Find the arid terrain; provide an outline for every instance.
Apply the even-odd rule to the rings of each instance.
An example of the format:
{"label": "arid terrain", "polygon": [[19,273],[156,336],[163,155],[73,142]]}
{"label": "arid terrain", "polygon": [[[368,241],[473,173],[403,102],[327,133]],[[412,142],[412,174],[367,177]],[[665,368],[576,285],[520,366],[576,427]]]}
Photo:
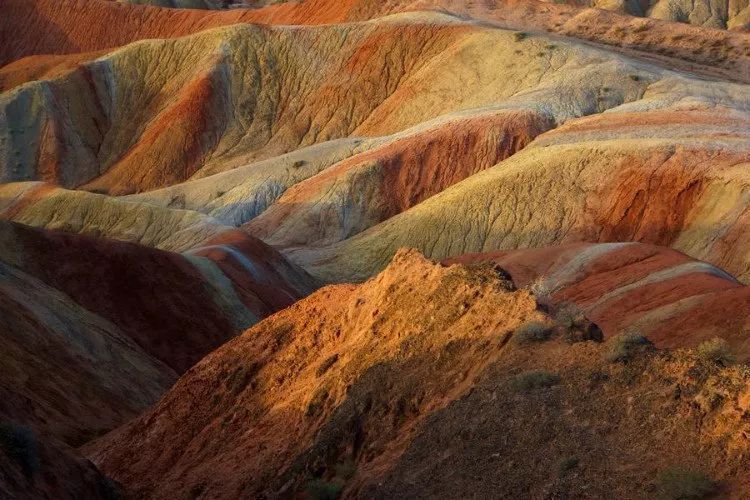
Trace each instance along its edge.
{"label": "arid terrain", "polygon": [[464,498],[733,498],[750,497],[750,90],[750,4],[745,0],[296,0],[0,0],[0,499]]}

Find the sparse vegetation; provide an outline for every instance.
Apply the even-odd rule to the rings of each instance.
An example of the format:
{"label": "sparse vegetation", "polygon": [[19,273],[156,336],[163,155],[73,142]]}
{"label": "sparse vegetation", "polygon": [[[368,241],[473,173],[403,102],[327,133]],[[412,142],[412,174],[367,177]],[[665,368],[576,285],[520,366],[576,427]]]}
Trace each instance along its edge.
{"label": "sparse vegetation", "polygon": [[314,500],[335,500],[339,498],[343,489],[343,485],[341,483],[333,481],[328,481],[320,478],[307,482],[306,491],[309,497]]}
{"label": "sparse vegetation", "polygon": [[638,349],[642,347],[651,345],[651,342],[644,336],[636,332],[627,332],[617,336],[610,340],[609,348],[606,354],[606,359],[611,362],[626,362],[630,360]]}
{"label": "sparse vegetation", "polygon": [[659,476],[657,482],[657,489],[659,497],[665,500],[697,500],[710,497],[716,490],[716,484],[705,474],[699,471],[688,469],[674,467],[664,470]]}
{"label": "sparse vegetation", "polygon": [[514,40],[517,42],[519,42],[525,39],[529,36],[528,33],[524,32],[516,32],[514,35]]}
{"label": "sparse vegetation", "polygon": [[301,159],[293,162],[292,167],[295,169],[301,168],[303,166],[307,163],[305,160],[301,160]]}
{"label": "sparse vegetation", "polygon": [[316,415],[320,412],[324,404],[328,397],[328,390],[321,387],[314,394],[307,406],[306,412],[306,416],[308,417]]}
{"label": "sparse vegetation", "polygon": [[635,74],[630,74],[629,77],[632,81],[638,82],[641,79],[639,75]]}
{"label": "sparse vegetation", "polygon": [[559,461],[557,467],[559,475],[563,475],[578,466],[580,462],[579,458],[576,456],[570,456],[564,458]]}
{"label": "sparse vegetation", "polygon": [[19,463],[25,475],[30,476],[38,470],[40,464],[38,450],[38,444],[33,431],[28,427],[11,422],[0,422],[0,447],[10,458]]}
{"label": "sparse vegetation", "polygon": [[599,327],[588,319],[583,311],[576,305],[572,303],[563,303],[558,306],[555,316],[555,323],[563,330],[563,334],[566,341],[571,342],[589,341],[591,340],[599,342],[603,340],[603,333]]}
{"label": "sparse vegetation", "polygon": [[356,471],[356,466],[350,458],[344,461],[337,463],[335,467],[336,477],[347,480],[353,477]]}
{"label": "sparse vegetation", "polygon": [[727,366],[735,361],[735,357],[729,344],[723,339],[717,337],[702,343],[696,348],[696,352],[699,358],[711,361],[724,366]]}
{"label": "sparse vegetation", "polygon": [[551,387],[558,384],[561,378],[558,375],[542,370],[530,370],[517,375],[511,379],[511,386],[514,391],[519,392],[529,392],[536,389]]}
{"label": "sparse vegetation", "polygon": [[588,320],[582,310],[572,303],[565,303],[560,305],[556,314],[555,315],[555,322],[561,327],[570,330],[579,327],[585,323]]}
{"label": "sparse vegetation", "polygon": [[539,321],[531,321],[520,326],[516,331],[513,338],[516,343],[523,344],[548,340],[553,332],[553,326],[549,324]]}
{"label": "sparse vegetation", "polygon": [[338,354],[333,354],[321,363],[316,370],[316,376],[320,377],[322,375],[329,370],[331,366],[337,362],[339,357]]}

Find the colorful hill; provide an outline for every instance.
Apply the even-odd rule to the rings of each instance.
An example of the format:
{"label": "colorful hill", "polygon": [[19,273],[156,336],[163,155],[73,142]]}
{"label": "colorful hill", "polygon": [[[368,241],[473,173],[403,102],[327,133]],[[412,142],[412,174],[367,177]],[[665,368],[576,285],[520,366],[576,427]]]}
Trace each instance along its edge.
{"label": "colorful hill", "polygon": [[747,473],[750,246],[750,38],[747,0],[620,2],[508,0],[245,0],[1,0],[0,5],[0,350],[0,498],[391,498],[395,497],[668,498],[746,498],[750,483]]}

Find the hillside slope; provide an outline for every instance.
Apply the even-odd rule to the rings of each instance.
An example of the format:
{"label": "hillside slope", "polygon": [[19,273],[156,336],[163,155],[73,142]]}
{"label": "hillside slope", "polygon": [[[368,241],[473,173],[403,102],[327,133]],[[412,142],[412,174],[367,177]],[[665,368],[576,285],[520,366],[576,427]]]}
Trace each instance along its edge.
{"label": "hillside slope", "polygon": [[[750,277],[750,263],[745,229],[750,208],[744,193],[747,186],[746,166],[750,160],[750,122],[746,113],[717,106],[705,109],[699,98],[685,97],[663,111],[649,110],[655,100],[666,96],[653,87],[654,95],[602,114],[575,120],[542,135],[516,155],[453,186],[415,206],[348,239],[319,248],[302,247],[285,250],[289,257],[316,275],[331,281],[362,280],[381,269],[401,245],[413,246],[432,258],[444,258],[464,253],[539,246],[579,241],[599,242],[635,241],[673,247],[695,258],[711,262],[746,282]],[[724,90],[740,92],[735,97],[721,96],[743,108],[748,91],[740,86]]]}
{"label": "hillside slope", "polygon": [[175,372],[140,348],[127,334],[110,322],[84,309],[65,295],[26,273],[0,262],[0,335],[3,345],[0,366],[0,416],[43,430],[65,442],[77,446],[123,423],[154,403],[176,378]]}
{"label": "hillside slope", "polygon": [[[104,472],[128,485],[132,494],[153,498],[198,495],[208,498],[290,495],[298,491],[334,491],[343,487],[346,495],[383,498],[404,494],[507,495],[526,490],[530,496],[629,497],[646,495],[662,471],[672,466],[697,468],[711,474],[736,499],[747,493],[745,424],[740,423],[748,411],[745,389],[749,374],[744,367],[723,368],[687,352],[669,353],[636,348],[627,364],[605,361],[606,346],[592,341],[568,344],[559,337],[537,346],[519,343],[519,327],[530,321],[549,321],[526,289],[517,291],[490,267],[439,266],[426,261],[416,252],[403,250],[383,273],[362,285],[329,286],[263,322],[209,356],[179,380],[162,401],[141,418],[86,447],[86,451]],[[550,372],[537,384],[533,369]],[[707,403],[719,394],[716,406]]]}

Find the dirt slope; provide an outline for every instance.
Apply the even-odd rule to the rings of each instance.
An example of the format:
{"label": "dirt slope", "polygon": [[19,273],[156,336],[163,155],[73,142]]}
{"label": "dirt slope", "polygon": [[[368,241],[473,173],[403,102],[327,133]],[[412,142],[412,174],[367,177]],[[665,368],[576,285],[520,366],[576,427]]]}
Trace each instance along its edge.
{"label": "dirt slope", "polygon": [[[672,465],[700,468],[722,482],[722,487],[737,499],[747,492],[745,424],[739,424],[748,411],[744,388],[749,375],[746,368],[722,368],[688,353],[653,352],[636,354],[628,364],[606,362],[604,356],[607,346],[590,341],[571,345],[557,337],[536,347],[513,340],[520,325],[531,320],[547,321],[529,291],[508,291],[509,284],[490,267],[472,268],[431,264],[414,251],[403,251],[383,273],[362,285],[339,285],[326,288],[266,320],[211,355],[190,370],[152,410],[134,422],[86,447],[86,452],[102,470],[131,487],[133,494],[159,498],[191,495],[206,498],[290,494],[310,488],[329,490],[339,484],[347,495],[388,498],[394,495],[453,494],[485,496],[527,491],[531,497],[566,496],[596,498],[608,493],[621,497],[644,496],[661,470]],[[524,385],[523,373],[533,368],[556,373],[544,386]],[[564,469],[558,463],[572,457],[577,459]],[[716,405],[704,403],[719,394]]]}
{"label": "dirt slope", "polygon": [[47,432],[70,444],[77,446],[125,422],[152,404],[173,383],[176,373],[143,350],[124,332],[114,324],[84,309],[64,294],[22,271],[0,261],[0,334],[3,344],[0,366],[0,412],[2,416]]}
{"label": "dirt slope", "polygon": [[[6,446],[7,439],[21,440],[22,445],[9,453],[5,445],[0,447],[0,496],[8,500],[39,499],[47,499],[76,500],[80,498],[110,500],[121,495],[122,491],[119,485],[100,473],[92,464],[73,449],[46,435],[41,435],[29,429],[7,421],[0,421],[0,433]],[[19,448],[23,453],[16,453]]]}

